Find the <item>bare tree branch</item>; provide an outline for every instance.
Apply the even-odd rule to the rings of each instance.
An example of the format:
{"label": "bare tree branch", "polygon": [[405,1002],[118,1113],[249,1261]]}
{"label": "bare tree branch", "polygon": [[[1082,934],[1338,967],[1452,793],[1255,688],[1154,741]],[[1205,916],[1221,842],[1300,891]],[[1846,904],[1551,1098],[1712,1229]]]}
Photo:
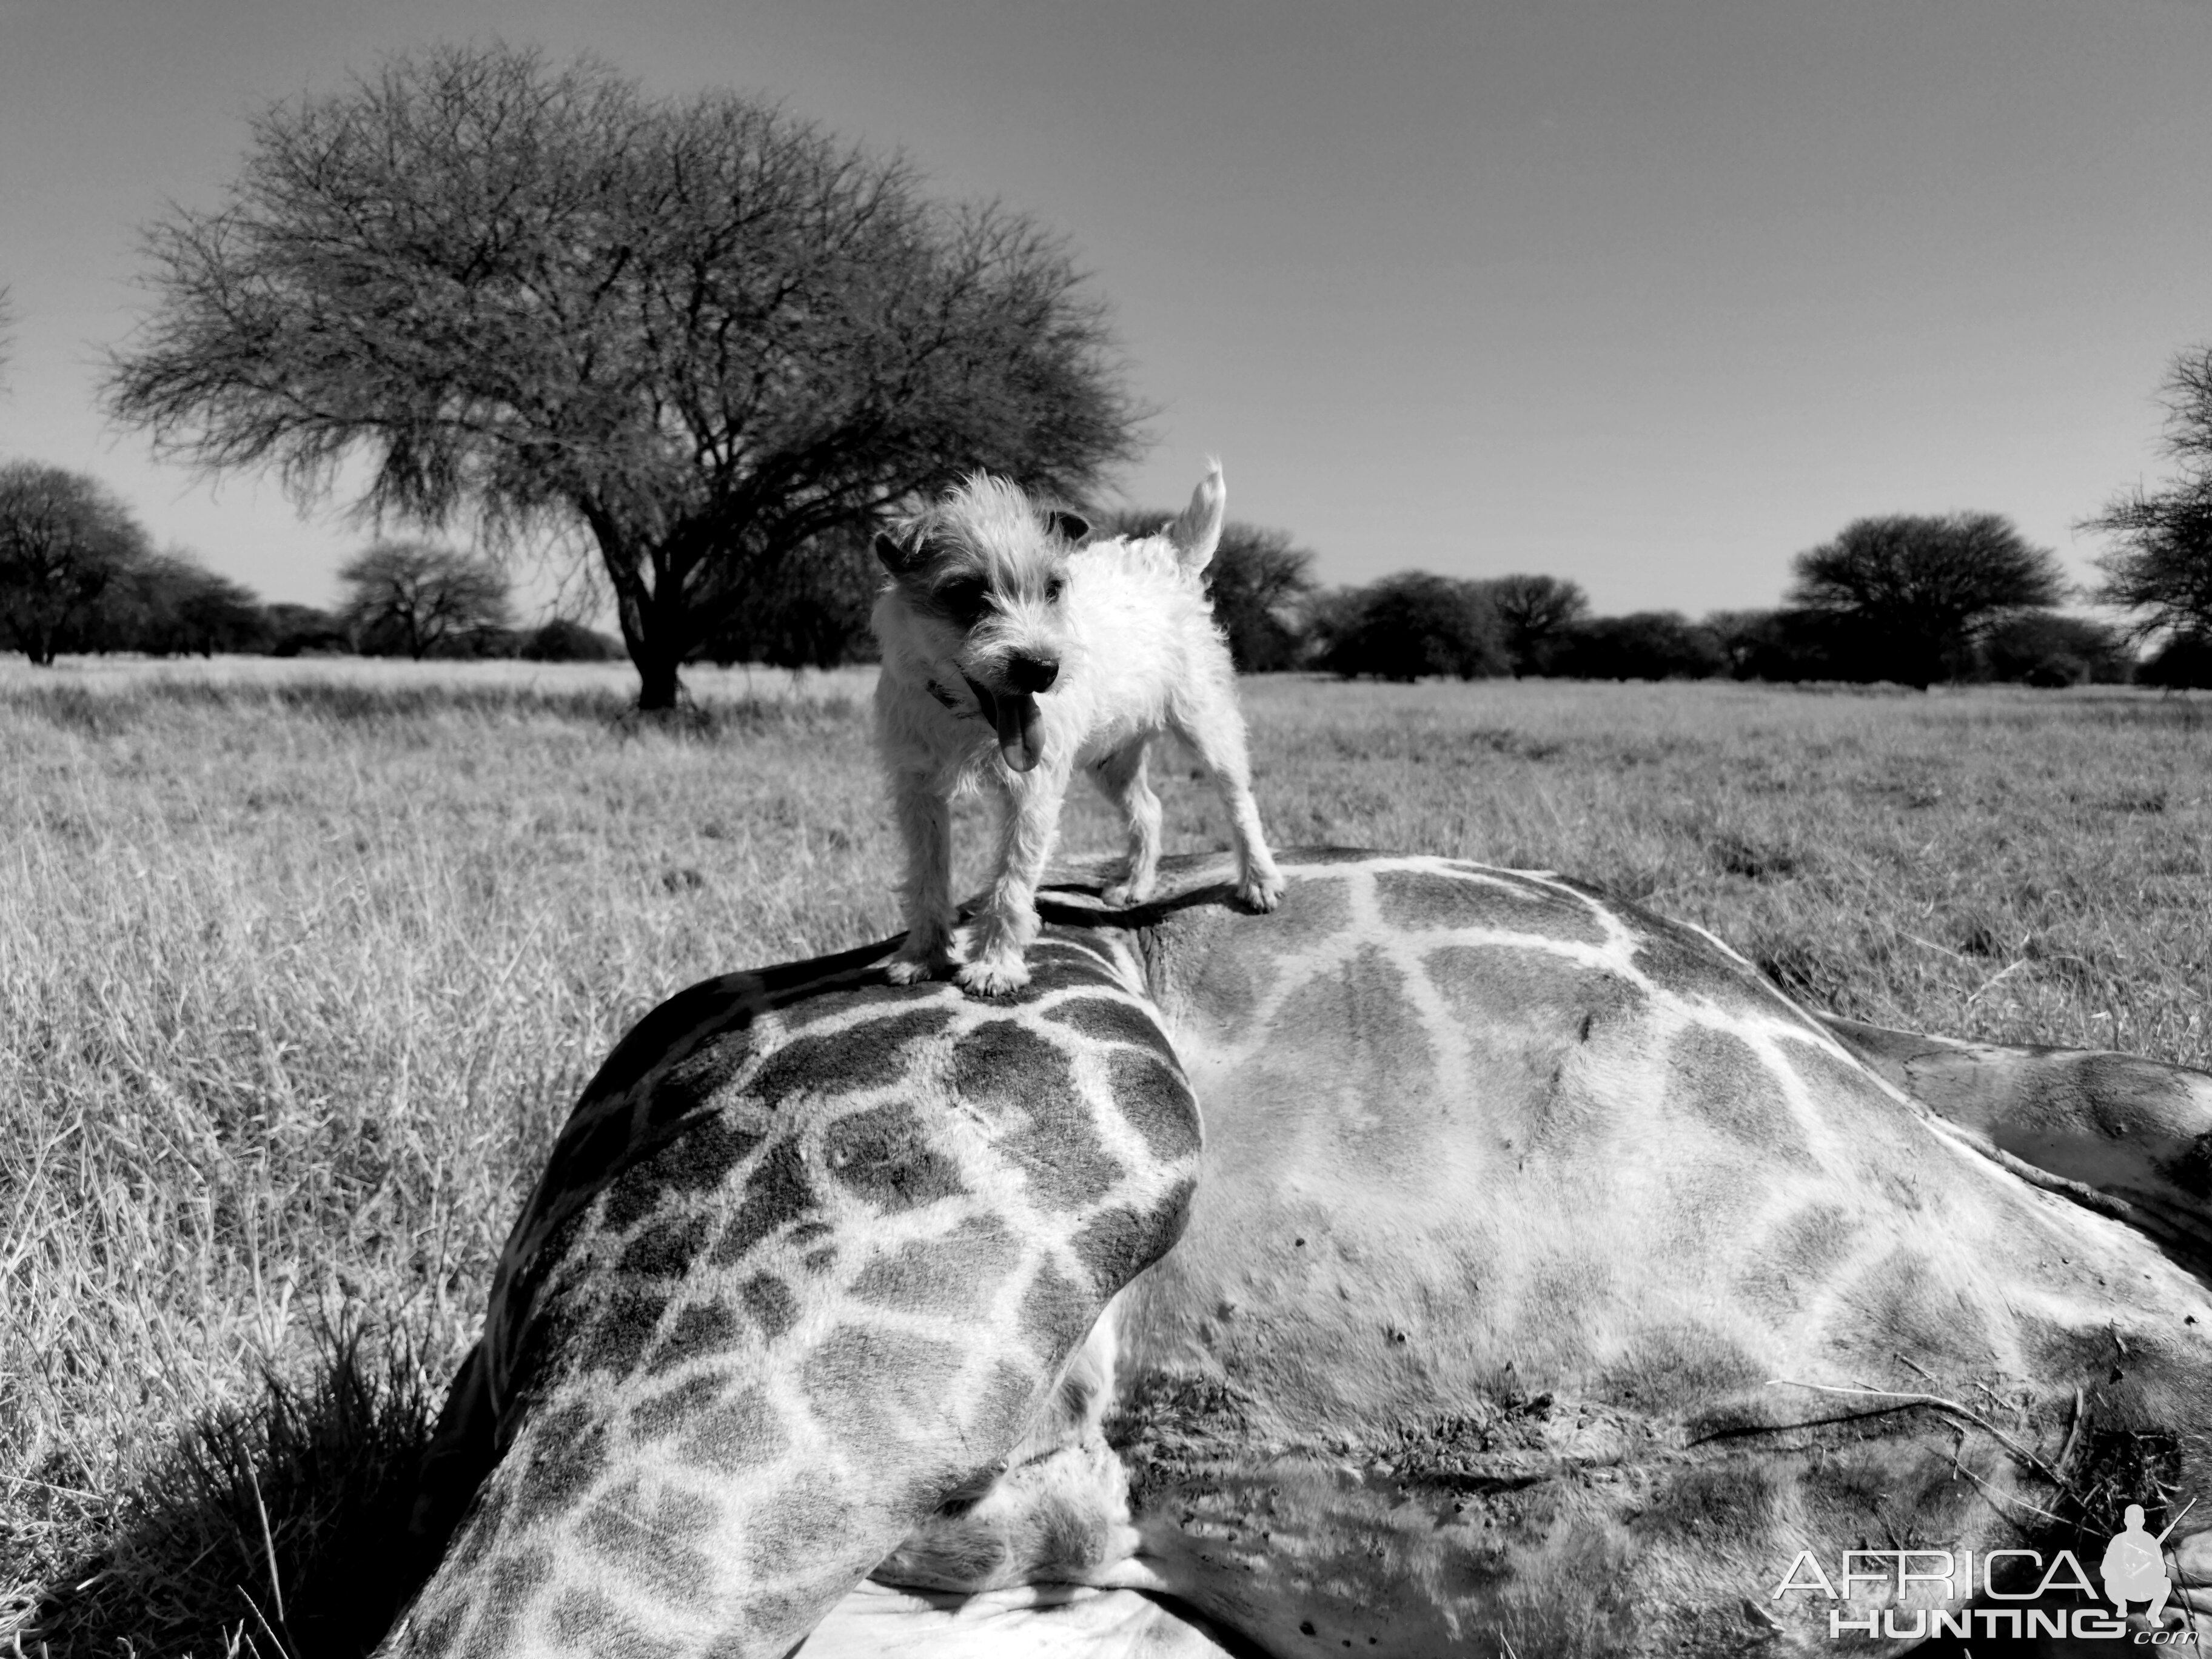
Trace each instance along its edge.
{"label": "bare tree branch", "polygon": [[2115,544],[2096,562],[2106,579],[2094,595],[2098,601],[2134,612],[2133,631],[2139,639],[2160,635],[2189,641],[2212,640],[2212,346],[2182,352],[2172,366],[2160,395],[2169,417],[2163,446],[2180,464],[2180,477],[2163,490],[2151,491],[2139,485],[2117,497],[2077,528],[2109,536]]}

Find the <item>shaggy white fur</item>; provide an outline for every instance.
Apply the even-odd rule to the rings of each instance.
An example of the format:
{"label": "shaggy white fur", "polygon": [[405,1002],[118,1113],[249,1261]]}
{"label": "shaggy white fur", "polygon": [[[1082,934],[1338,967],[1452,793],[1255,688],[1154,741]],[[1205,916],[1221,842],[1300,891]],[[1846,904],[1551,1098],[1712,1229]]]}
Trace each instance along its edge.
{"label": "shaggy white fur", "polygon": [[1170,732],[1189,748],[1227,805],[1238,860],[1237,896],[1257,910],[1273,910],[1284,890],[1251,796],[1245,729],[1235,697],[1233,665],[1203,590],[1202,574],[1219,542],[1226,501],[1221,468],[1213,461],[1181,515],[1157,535],[1076,546],[1089,527],[1075,515],[1039,508],[1011,483],[976,475],[893,535],[878,536],[875,549],[890,575],[872,615],[884,659],[876,695],[878,739],[908,858],[902,893],[908,935],[890,967],[894,981],[910,983],[955,966],[948,804],[961,789],[988,788],[1004,805],[997,865],[958,982],[977,994],[1006,994],[1029,981],[1022,957],[1037,929],[1034,896],[1052,852],[1066,787],[1079,768],[1121,809],[1128,826],[1127,874],[1104,896],[1115,906],[1141,902],[1153,891],[1159,850],[1160,806],[1145,776],[1147,744]]}

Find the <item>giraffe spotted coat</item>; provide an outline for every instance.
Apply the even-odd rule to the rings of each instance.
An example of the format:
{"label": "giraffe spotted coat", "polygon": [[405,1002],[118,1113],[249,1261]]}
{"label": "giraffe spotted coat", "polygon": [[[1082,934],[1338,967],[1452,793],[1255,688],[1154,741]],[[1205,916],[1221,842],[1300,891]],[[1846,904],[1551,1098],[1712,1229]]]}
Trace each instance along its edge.
{"label": "giraffe spotted coat", "polygon": [[[1230,908],[1228,860],[1174,864],[1165,899],[1114,913],[1080,887],[1047,895],[1036,983],[1011,1007],[884,981],[878,950],[708,982],[648,1016],[591,1087],[509,1246],[483,1343],[456,1385],[424,1497],[428,1537],[468,1511],[393,1654],[781,1654],[956,1656],[1365,1652],[1380,1656],[1829,1653],[1828,1603],[1769,1594],[1801,1549],[1830,1560],[1870,1539],[1987,1553],[2094,1531],[2100,1492],[2171,1506],[2212,1492],[2212,1226],[2184,1164],[2135,1154],[2129,1124],[2212,1137],[2212,1079],[2151,1066],[2106,1116],[2040,1115],[2039,1159],[2112,1172],[2134,1208],[2007,1155],[2002,1082],[2058,1073],[1924,1046],[1905,1054],[1811,1018],[1711,938],[1565,879],[1428,858],[1286,853],[1285,905],[1264,919]],[[2203,1535],[2181,1542],[2184,1579],[2212,1567]],[[1921,1586],[1899,1613],[1946,1605]]]}

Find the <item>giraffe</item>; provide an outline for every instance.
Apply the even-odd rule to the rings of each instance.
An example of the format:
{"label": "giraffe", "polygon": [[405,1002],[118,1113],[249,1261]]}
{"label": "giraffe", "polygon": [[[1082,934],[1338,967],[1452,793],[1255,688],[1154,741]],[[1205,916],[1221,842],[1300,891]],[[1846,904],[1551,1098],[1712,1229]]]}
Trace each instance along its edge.
{"label": "giraffe", "polygon": [[[1802,1551],[1831,1565],[1869,1540],[1986,1554],[2040,1540],[2099,1491],[2170,1507],[2212,1495],[2212,1315],[2203,1167],[2212,1144],[2212,1078],[2140,1062],[1962,1045],[1814,1018],[1714,939],[1566,878],[1435,859],[1321,849],[1281,854],[1288,895],[1273,917],[1233,910],[1227,860],[1170,860],[1161,897],[1118,911],[1079,883],[1047,894],[1034,985],[1006,1007],[887,982],[884,945],[694,987],[646,1018],[588,1088],[504,1255],[483,1340],[456,1381],[425,1477],[421,1531],[453,1542],[384,1652],[434,1654],[1707,1654],[1899,1651],[1966,1601],[1951,1585],[1846,1585],[1842,1601],[1774,1593]],[[2179,1540],[2177,1597],[2212,1611],[2212,1532]],[[1838,1648],[1827,1620],[1839,1608],[1872,1630]]]}

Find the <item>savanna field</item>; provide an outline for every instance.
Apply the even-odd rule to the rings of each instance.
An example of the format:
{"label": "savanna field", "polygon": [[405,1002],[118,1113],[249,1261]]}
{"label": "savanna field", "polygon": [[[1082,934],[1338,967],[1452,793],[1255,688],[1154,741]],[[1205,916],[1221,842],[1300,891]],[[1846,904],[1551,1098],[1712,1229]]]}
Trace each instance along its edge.
{"label": "savanna field", "polygon": [[[840,949],[893,931],[897,856],[869,754],[866,674],[695,673],[700,728],[677,734],[626,721],[627,669],[254,663],[0,665],[0,1654],[357,1654],[391,1610],[390,1541],[404,1525],[414,1455],[480,1311],[502,1237],[573,1097],[623,1028],[672,991],[707,975]],[[1719,933],[1808,1003],[1881,1024],[2019,1042],[2112,1048],[2212,1066],[2212,699],[2120,690],[1802,691],[1720,684],[1352,685],[1285,676],[1245,682],[1261,809],[1277,847],[1325,842],[1437,852],[1580,874]],[[1177,764],[1161,768],[1170,850],[1226,846],[1218,802]],[[1116,837],[1103,806],[1083,798],[1066,819],[1067,851],[1106,851]],[[982,819],[967,807],[957,843],[968,886],[983,868]]]}

